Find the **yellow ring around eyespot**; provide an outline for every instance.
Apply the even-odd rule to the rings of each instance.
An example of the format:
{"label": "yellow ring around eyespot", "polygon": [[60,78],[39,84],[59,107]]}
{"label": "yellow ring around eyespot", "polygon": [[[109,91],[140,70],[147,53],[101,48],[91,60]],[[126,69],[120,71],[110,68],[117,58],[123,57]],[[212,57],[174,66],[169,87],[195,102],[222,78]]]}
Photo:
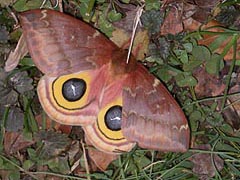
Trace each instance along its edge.
{"label": "yellow ring around eyespot", "polygon": [[125,139],[122,133],[121,129],[117,131],[110,130],[106,125],[105,122],[105,115],[109,109],[113,106],[114,106],[118,105],[122,107],[122,98],[118,98],[117,100],[113,101],[113,102],[108,104],[102,109],[100,111],[98,115],[98,121],[97,119],[98,128],[100,132],[100,134],[103,134],[105,138],[106,138],[110,140],[121,140]]}
{"label": "yellow ring around eyespot", "polygon": [[[61,76],[54,81],[52,85],[53,96],[57,104],[61,107],[65,109],[72,110],[78,109],[86,105],[87,99],[88,99],[89,89],[89,84],[91,81],[92,80],[91,77],[88,72],[81,72],[83,73],[73,74],[72,74]],[[73,78],[78,78],[84,80],[86,83],[86,90],[84,95],[79,100],[72,102],[65,99],[62,93],[62,90],[63,84],[68,80]]]}

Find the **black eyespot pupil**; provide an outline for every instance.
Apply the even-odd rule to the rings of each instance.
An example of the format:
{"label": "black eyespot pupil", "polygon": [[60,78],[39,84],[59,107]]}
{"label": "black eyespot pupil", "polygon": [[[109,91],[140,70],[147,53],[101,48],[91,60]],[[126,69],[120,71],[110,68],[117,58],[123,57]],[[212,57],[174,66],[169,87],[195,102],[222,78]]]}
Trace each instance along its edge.
{"label": "black eyespot pupil", "polygon": [[86,82],[84,80],[76,78],[74,78],[67,80],[63,85],[62,89],[62,93],[65,99],[72,102],[81,99],[81,97],[85,94],[86,90]]}
{"label": "black eyespot pupil", "polygon": [[115,131],[121,130],[121,126],[122,114],[122,107],[117,105],[118,106],[114,106],[109,109],[105,115],[104,119],[105,121],[106,126],[110,129],[110,130]]}

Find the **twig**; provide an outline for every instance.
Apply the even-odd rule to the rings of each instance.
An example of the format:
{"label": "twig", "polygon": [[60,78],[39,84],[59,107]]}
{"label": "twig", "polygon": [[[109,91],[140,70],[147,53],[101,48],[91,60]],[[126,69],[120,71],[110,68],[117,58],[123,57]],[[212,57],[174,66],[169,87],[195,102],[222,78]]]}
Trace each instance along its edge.
{"label": "twig", "polygon": [[127,59],[126,63],[128,64],[129,62],[130,57],[133,44],[137,28],[140,21],[140,18],[142,14],[144,5],[140,7],[139,7],[137,11],[136,15],[134,19],[133,28],[131,39],[130,45],[129,47]]}
{"label": "twig", "polygon": [[87,175],[87,179],[90,180],[91,180],[91,177],[88,175],[90,174],[89,169],[88,162],[86,154],[85,146],[83,140],[81,140],[81,142],[83,150],[84,161]]}

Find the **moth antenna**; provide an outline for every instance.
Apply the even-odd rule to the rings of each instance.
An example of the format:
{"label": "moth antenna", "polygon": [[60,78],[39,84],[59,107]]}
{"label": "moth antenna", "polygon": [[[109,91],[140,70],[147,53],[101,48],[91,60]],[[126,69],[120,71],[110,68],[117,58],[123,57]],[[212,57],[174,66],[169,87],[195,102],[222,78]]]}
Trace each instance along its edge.
{"label": "moth antenna", "polygon": [[127,60],[126,62],[128,65],[130,57],[131,53],[134,40],[136,33],[137,28],[140,21],[140,17],[141,17],[143,11],[144,5],[143,5],[139,7],[136,13],[136,15],[134,19],[133,25],[133,29],[131,38],[130,45],[128,51]]}

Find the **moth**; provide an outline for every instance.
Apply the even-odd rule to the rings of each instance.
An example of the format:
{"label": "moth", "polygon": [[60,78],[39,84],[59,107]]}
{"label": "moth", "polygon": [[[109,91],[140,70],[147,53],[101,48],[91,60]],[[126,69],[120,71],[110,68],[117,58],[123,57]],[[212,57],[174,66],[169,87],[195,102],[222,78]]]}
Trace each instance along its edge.
{"label": "moth", "polygon": [[95,147],[103,152],[117,154],[130,151],[136,144],[143,148],[163,151],[182,152],[186,151],[189,146],[190,131],[185,115],[175,100],[160,81],[147,71],[147,69],[132,56],[128,64],[126,63],[127,51],[118,47],[106,37],[98,31],[89,25],[77,19],[65,14],[52,10],[45,10],[32,10],[21,13],[19,17],[29,52],[36,66],[44,75],[40,80],[38,84],[37,90],[40,102],[46,113],[54,120],[60,123],[68,125],[82,126],[86,137]]}

